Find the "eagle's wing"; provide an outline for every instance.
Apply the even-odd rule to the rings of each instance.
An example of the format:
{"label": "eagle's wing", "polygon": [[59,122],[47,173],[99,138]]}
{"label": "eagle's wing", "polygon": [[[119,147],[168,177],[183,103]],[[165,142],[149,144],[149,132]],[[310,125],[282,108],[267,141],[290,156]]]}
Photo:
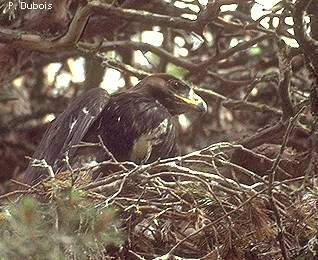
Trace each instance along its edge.
{"label": "eagle's wing", "polygon": [[[67,107],[65,111],[58,116],[52,123],[45,133],[36,151],[32,157],[36,159],[44,159],[49,165],[53,166],[56,162],[58,160],[63,158],[66,151],[69,150],[69,157],[72,158],[77,149],[71,147],[80,143],[90,127],[98,117],[108,103],[110,97],[109,96],[106,90],[99,88],[94,88],[84,93],[78,97]],[[44,177],[43,174],[48,175],[37,167],[32,167],[31,162],[25,173],[25,181],[30,184]]]}

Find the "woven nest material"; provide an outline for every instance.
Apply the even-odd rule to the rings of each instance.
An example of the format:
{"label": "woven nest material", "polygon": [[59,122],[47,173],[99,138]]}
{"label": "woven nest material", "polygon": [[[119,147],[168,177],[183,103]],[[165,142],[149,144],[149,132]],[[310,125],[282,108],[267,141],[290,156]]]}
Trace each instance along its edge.
{"label": "woven nest material", "polygon": [[[248,170],[230,162],[226,153],[238,147],[229,143],[219,143],[181,157],[162,160],[149,164],[139,166],[129,162],[105,162],[88,169],[69,171],[48,179],[26,192],[37,194],[41,199],[52,200],[58,190],[72,189],[80,190],[84,201],[83,206],[90,204],[103,208],[115,208],[121,223],[120,227],[124,237],[124,244],[104,252],[105,259],[110,256],[125,259],[282,259],[286,257],[300,259],[304,255],[314,256],[317,230],[317,207],[318,191],[315,187],[315,178],[309,175],[275,182],[275,169],[264,177],[260,177]],[[90,179],[91,172],[106,164],[116,164],[121,170],[95,180]],[[249,177],[249,183],[240,183],[238,179],[223,177],[233,172],[237,176]]]}

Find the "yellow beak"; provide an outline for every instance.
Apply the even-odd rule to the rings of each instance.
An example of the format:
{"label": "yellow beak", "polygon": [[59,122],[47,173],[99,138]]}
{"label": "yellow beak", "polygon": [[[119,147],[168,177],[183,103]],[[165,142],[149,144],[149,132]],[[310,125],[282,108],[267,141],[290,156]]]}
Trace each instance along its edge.
{"label": "yellow beak", "polygon": [[185,97],[175,94],[176,98],[177,98],[187,105],[188,105],[192,108],[201,112],[207,112],[207,105],[204,100],[191,89],[188,97]]}

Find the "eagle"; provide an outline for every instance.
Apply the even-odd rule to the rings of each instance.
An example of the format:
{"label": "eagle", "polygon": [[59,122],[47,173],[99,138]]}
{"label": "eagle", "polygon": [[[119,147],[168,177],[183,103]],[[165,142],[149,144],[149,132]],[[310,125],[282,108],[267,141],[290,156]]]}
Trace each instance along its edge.
{"label": "eagle", "polygon": [[[163,73],[158,73],[145,77],[134,87],[110,95],[103,88],[93,88],[74,99],[65,110],[51,124],[45,133],[33,156],[33,160],[43,160],[52,167],[54,175],[66,170],[65,159],[67,154],[68,164],[75,168],[80,168],[91,162],[98,162],[109,160],[110,154],[118,161],[131,161],[137,164],[149,163],[159,159],[173,157],[178,155],[178,148],[176,140],[176,127],[173,118],[177,115],[193,111],[207,112],[207,105],[201,97],[196,94],[192,86],[171,75]],[[48,171],[39,167],[35,167],[31,161],[24,175],[25,184],[34,185],[48,176]],[[84,143],[101,143],[108,149],[109,154],[94,147],[85,147]]]}

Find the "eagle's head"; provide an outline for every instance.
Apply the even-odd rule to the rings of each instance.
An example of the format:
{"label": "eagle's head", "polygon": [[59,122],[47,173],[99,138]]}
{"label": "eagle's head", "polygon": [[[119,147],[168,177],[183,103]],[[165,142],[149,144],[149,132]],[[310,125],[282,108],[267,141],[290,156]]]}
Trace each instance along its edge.
{"label": "eagle's head", "polygon": [[136,87],[138,91],[144,91],[148,93],[157,101],[167,108],[171,115],[177,115],[192,111],[207,112],[207,105],[203,99],[198,95],[194,91],[193,87],[186,83],[169,74],[159,73],[161,74],[154,74],[143,79]]}

